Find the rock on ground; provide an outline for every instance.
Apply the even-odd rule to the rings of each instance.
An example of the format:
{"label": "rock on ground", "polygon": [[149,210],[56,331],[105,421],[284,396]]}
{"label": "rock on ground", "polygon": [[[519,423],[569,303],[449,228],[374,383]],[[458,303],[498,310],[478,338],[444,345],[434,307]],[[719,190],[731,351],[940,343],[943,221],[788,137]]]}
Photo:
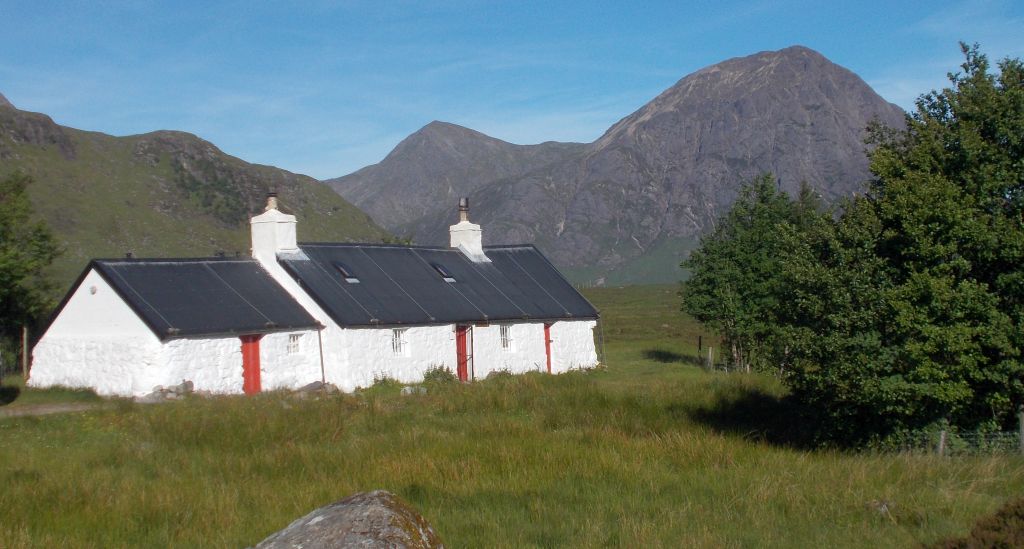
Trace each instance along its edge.
{"label": "rock on ground", "polygon": [[272,534],[257,545],[256,549],[360,547],[415,548],[443,548],[442,541],[423,517],[393,494],[382,489],[371,492],[357,494],[318,509],[294,521],[284,529]]}

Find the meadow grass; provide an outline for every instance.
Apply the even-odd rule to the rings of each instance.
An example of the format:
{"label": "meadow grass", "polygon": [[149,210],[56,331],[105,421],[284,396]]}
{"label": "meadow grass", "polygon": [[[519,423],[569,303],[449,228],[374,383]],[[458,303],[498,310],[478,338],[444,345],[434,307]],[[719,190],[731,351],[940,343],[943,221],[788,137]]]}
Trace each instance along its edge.
{"label": "meadow grass", "polygon": [[754,394],[769,400],[785,393],[773,379],[754,375],[705,372],[690,364],[699,327],[675,312],[673,287],[588,291],[605,316],[606,367],[561,375],[501,376],[471,384],[431,383],[427,393],[403,396],[389,383],[355,394],[306,401],[280,391],[251,397],[194,398],[154,406],[122,402],[103,410],[62,415],[0,419],[0,547],[172,546],[245,547],[313,509],[356,492],[381,488],[395,492],[423,513],[450,547],[659,546],[756,547],[905,547],[967,532],[974,518],[993,511],[1024,488],[1024,459],[1014,456],[943,458],[927,455],[871,454],[813,450],[769,444],[757,431],[757,417],[729,422],[730,407]]}
{"label": "meadow grass", "polygon": [[101,403],[104,401],[90,390],[62,388],[38,389],[26,390],[24,381],[21,375],[4,376],[0,384],[0,405],[8,409],[14,409],[38,405],[74,403]]}

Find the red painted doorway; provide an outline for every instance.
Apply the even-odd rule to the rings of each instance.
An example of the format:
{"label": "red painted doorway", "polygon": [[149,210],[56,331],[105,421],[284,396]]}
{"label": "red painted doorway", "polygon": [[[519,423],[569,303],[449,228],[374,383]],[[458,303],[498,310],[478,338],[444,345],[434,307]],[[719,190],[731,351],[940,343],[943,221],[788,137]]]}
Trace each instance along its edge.
{"label": "red painted doorway", "polygon": [[472,350],[473,342],[471,326],[467,326],[457,325],[456,330],[457,372],[458,379],[463,382],[469,381],[472,368]]}
{"label": "red painted doorway", "polygon": [[550,333],[551,323],[544,323],[544,338],[546,357],[546,361],[547,373],[551,374],[552,368],[552,363],[551,340]]}
{"label": "red painted doorway", "polygon": [[243,370],[243,392],[246,394],[255,394],[261,392],[260,359],[260,349],[259,342],[263,335],[246,335],[240,337],[241,341],[242,360]]}

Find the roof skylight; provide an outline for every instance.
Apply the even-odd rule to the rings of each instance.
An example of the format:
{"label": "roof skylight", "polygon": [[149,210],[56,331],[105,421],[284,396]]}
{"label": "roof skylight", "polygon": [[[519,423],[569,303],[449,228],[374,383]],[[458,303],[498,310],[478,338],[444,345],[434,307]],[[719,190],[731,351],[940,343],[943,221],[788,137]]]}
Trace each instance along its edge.
{"label": "roof skylight", "polygon": [[445,282],[452,283],[456,282],[456,279],[441,265],[437,263],[431,263],[431,265],[441,276]]}
{"label": "roof skylight", "polygon": [[360,282],[359,278],[354,275],[350,268],[343,264],[344,263],[336,262],[335,261],[334,266],[342,276],[344,280],[348,283],[358,283]]}

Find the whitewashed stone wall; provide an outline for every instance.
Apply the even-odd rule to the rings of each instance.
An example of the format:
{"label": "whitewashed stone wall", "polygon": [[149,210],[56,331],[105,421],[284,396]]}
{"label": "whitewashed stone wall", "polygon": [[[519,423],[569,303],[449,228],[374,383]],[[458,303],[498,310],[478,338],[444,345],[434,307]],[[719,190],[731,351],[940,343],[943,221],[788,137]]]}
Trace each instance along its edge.
{"label": "whitewashed stone wall", "polygon": [[[318,339],[316,331],[304,331],[269,334],[264,336],[260,342],[261,366],[261,384],[263,390],[288,389],[297,389],[316,381],[320,381],[322,376],[320,366]],[[289,348],[290,339],[293,335],[298,337],[297,346],[293,353]],[[239,388],[241,388],[241,378],[239,378]]]}
{"label": "whitewashed stone wall", "polygon": [[33,350],[33,359],[28,386],[40,388],[58,386],[92,388],[99,394],[108,396],[142,394],[148,390],[146,378],[156,369],[160,360],[160,341],[96,271],[90,271]]}
{"label": "whitewashed stone wall", "polygon": [[[150,386],[148,392],[156,385],[175,385],[191,380],[195,390],[221,394],[241,394],[243,390],[243,371],[241,347],[241,340],[234,336],[173,339],[165,343],[162,350],[162,364],[157,373],[163,378]],[[260,349],[261,388],[265,391],[279,389],[296,389],[321,379],[316,332],[311,331],[265,334],[259,342]],[[289,352],[289,335],[300,336],[296,352]]]}
{"label": "whitewashed stone wall", "polygon": [[500,324],[494,324],[484,327],[474,327],[474,367],[476,379],[482,379],[494,371],[505,371],[518,374],[533,371],[546,372],[546,356],[543,323],[534,323],[525,323],[509,324],[511,339],[509,348],[502,348]]}
{"label": "whitewashed stone wall", "polygon": [[[428,369],[443,365],[455,373],[457,367],[455,325],[406,328],[404,353],[396,354],[393,348],[391,327],[340,329],[333,325],[324,331],[325,365],[326,379],[344,391],[370,386],[377,378],[388,377],[404,383],[419,383]],[[484,379],[490,372],[505,371],[518,374],[533,371],[546,372],[546,357],[543,322],[511,324],[511,349],[502,348],[499,324],[474,327],[472,341],[474,379]],[[596,321],[565,321],[556,323],[551,327],[552,349],[552,373],[559,373],[574,369],[594,367],[597,363],[593,332]]]}
{"label": "whitewashed stone wall", "polygon": [[180,384],[184,381],[192,381],[195,390],[229,394],[242,392],[242,366],[241,343],[238,337],[214,337],[185,338],[169,340],[163,345],[160,366],[154,373],[146,392],[151,392],[156,385],[167,386]]}
{"label": "whitewashed stone wall", "polygon": [[560,321],[553,324],[550,330],[552,351],[552,373],[562,373],[573,369],[590,368],[599,364],[595,345],[594,330],[597,324],[595,320],[578,321]]}
{"label": "whitewashed stone wall", "polygon": [[155,336],[151,341],[127,338],[114,338],[52,337],[40,341],[33,351],[33,362],[28,386],[36,388],[56,387],[89,388],[104,396],[129,396],[148,393],[151,387],[145,380],[159,363],[160,345]]}
{"label": "whitewashed stone wall", "polygon": [[344,391],[351,391],[359,387],[366,387],[372,384],[375,378],[388,377],[406,383],[416,383],[422,381],[423,375],[429,368],[443,365],[455,371],[456,355],[453,325],[414,327],[404,328],[405,345],[403,353],[395,353],[392,342],[393,328],[354,328],[339,330],[336,336],[332,333],[332,346],[337,345],[341,352],[331,355],[332,361],[337,357],[339,362],[331,362],[327,381],[335,384]]}

